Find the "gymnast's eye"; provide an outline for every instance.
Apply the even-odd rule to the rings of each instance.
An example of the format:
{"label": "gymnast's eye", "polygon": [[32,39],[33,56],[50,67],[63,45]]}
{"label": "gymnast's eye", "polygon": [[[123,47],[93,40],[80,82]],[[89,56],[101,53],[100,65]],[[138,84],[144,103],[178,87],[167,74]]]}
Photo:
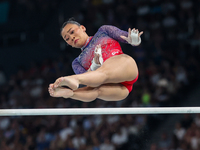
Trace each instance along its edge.
{"label": "gymnast's eye", "polygon": [[72,34],[75,32],[72,30],[71,33]]}
{"label": "gymnast's eye", "polygon": [[65,40],[68,41],[70,39],[68,38]]}

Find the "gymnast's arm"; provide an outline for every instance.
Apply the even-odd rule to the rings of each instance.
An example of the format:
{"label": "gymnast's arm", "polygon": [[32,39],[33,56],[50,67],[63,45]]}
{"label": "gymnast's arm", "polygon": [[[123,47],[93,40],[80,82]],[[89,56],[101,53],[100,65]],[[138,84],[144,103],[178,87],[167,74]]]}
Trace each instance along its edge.
{"label": "gymnast's arm", "polygon": [[87,71],[86,70],[79,62],[78,59],[78,57],[74,59],[72,63],[72,67],[75,74],[81,74]]}
{"label": "gymnast's arm", "polygon": [[140,32],[136,29],[135,28],[131,30],[129,27],[129,32],[125,31],[122,30],[114,26],[108,25],[104,25],[100,27],[98,31],[104,32],[110,37],[118,41],[119,42],[131,44],[133,46],[137,46],[141,43],[141,39],[140,37],[143,33],[144,32]]}
{"label": "gymnast's arm", "polygon": [[72,66],[73,70],[75,73],[76,74],[80,74],[84,73],[88,71],[93,71],[97,69],[101,66],[100,62],[98,61],[99,55],[95,54],[91,67],[87,70],[79,63],[78,58],[78,57],[74,59],[73,63],[72,61]]}

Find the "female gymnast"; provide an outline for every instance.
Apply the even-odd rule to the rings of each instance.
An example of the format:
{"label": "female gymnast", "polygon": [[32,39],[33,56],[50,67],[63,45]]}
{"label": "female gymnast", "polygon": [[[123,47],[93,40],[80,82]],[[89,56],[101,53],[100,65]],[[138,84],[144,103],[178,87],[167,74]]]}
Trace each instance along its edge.
{"label": "female gymnast", "polygon": [[[141,38],[140,37],[143,33],[134,28],[132,30],[129,28],[128,32],[121,30],[116,27],[108,25],[104,25],[99,28],[97,32],[94,36],[89,36],[86,32],[86,28],[82,25],[75,21],[71,19],[64,23],[61,29],[61,34],[63,38],[67,43],[73,47],[77,48],[81,48],[81,53],[72,63],[72,67],[76,75],[67,76],[58,78],[55,82],[49,85],[49,92],[52,97],[57,97],[70,98],[81,101],[88,102],[95,100],[97,98],[107,101],[116,101],[125,99],[128,96],[132,89],[133,84],[137,81],[138,77],[138,70],[137,65],[134,59],[128,55],[124,54],[119,43],[120,42],[128,43],[134,46],[138,46],[141,42]],[[84,87],[79,88],[79,85],[87,85]]]}

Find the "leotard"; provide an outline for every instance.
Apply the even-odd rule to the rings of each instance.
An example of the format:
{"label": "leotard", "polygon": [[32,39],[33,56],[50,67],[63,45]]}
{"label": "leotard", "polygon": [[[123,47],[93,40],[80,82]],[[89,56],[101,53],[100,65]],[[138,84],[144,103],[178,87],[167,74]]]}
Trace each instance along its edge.
{"label": "leotard", "polygon": [[[96,46],[100,44],[101,44],[103,61],[104,62],[109,58],[113,56],[123,54],[123,52],[119,43],[119,42],[128,43],[120,37],[122,35],[127,37],[128,36],[128,32],[121,30],[118,28],[113,26],[107,25],[102,25],[93,37],[89,37],[85,44],[81,49],[82,51],[80,55],[76,58],[74,60],[72,63],[72,67],[75,73],[76,74],[80,74],[85,72],[90,68],[92,61],[94,57],[94,51]],[[121,83],[122,84],[131,92],[133,84],[134,83],[137,81],[138,77],[138,75],[134,80],[130,81],[126,81]]]}

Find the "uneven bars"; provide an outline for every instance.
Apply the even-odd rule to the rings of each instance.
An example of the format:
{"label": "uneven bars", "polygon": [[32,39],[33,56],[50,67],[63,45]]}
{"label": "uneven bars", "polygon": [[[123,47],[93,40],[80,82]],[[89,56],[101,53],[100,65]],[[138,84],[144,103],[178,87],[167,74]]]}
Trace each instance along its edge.
{"label": "uneven bars", "polygon": [[200,113],[200,107],[125,107],[121,108],[56,108],[36,109],[0,109],[0,116],[32,116],[51,115],[99,115],[118,114],[173,114]]}

